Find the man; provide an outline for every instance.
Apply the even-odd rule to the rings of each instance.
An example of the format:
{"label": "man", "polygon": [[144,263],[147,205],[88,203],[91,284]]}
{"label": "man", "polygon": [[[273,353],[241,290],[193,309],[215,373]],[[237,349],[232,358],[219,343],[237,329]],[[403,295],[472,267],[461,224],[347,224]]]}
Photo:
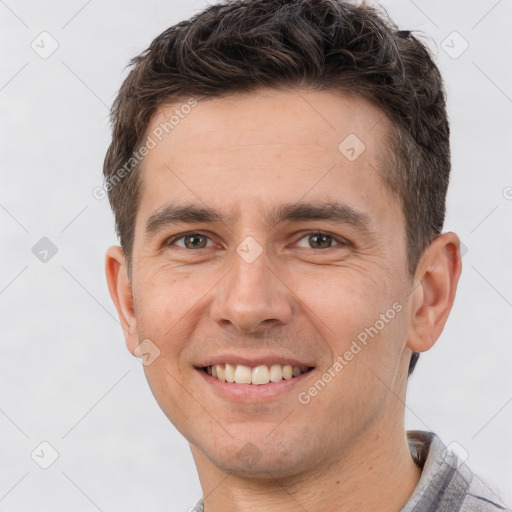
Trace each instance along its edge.
{"label": "man", "polygon": [[105,160],[104,174],[121,246],[109,248],[106,259],[107,279],[130,352],[142,359],[150,387],[163,412],[190,443],[204,495],[196,511],[361,511],[505,510],[499,499],[433,433],[404,431],[404,404],[407,380],[420,352],[430,349],[439,337],[452,307],[461,270],[459,237],[442,231],[450,167],[449,134],[442,79],[426,48],[411,33],[400,31],[378,10],[334,0],[240,0],[217,5],[163,32],[133,64],[112,109],[113,139]]}

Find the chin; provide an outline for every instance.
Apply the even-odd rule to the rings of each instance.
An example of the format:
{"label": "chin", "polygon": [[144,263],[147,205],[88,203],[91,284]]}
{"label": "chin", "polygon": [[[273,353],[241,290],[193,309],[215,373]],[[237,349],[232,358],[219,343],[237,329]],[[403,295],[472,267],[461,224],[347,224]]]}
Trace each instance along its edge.
{"label": "chin", "polygon": [[[295,436],[290,435],[290,431],[281,430],[280,434],[284,437],[278,437],[277,432],[269,433],[268,424],[263,429],[261,425],[248,425],[236,435],[232,437],[225,435],[221,439],[217,438],[215,443],[211,444],[211,437],[203,438],[202,442],[193,443],[195,447],[201,454],[201,458],[205,458],[212,464],[222,471],[237,476],[265,480],[279,479],[298,476],[302,473],[309,471],[316,466],[321,467],[325,462],[325,454],[311,442],[305,441],[305,437],[299,433]],[[316,435],[315,440],[320,440]]]}

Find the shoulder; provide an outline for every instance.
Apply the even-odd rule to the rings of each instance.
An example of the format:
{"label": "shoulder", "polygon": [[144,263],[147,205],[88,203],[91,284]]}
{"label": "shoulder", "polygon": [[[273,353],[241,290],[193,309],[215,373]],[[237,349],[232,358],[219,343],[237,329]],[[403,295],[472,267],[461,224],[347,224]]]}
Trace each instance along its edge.
{"label": "shoulder", "polygon": [[408,437],[412,455],[416,462],[422,469],[422,474],[417,486],[402,512],[497,512],[501,511],[512,512],[508,507],[504,505],[495,491],[472,471],[465,462],[450,446],[446,447],[436,435],[429,432],[413,431],[408,433]]}
{"label": "shoulder", "polygon": [[465,494],[461,509],[461,512],[483,511],[496,512],[502,511],[511,512],[511,509],[506,506],[501,500],[497,493],[494,491],[482,480],[476,474],[472,473],[472,478],[468,489]]}

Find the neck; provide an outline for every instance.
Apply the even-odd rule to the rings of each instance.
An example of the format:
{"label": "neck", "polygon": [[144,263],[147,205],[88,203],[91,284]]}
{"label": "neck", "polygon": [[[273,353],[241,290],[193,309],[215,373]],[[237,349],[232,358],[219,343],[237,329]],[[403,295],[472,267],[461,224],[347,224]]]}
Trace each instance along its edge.
{"label": "neck", "polygon": [[378,510],[382,512],[395,512],[401,510],[417,485],[421,472],[412,459],[408,446],[403,424],[400,429],[392,429],[391,433],[374,431],[361,436],[348,453],[344,453],[314,469],[291,476],[276,478],[269,474],[267,478],[247,478],[227,473],[217,468],[196,449],[192,449],[196,462],[204,496],[205,512],[231,512],[245,510],[257,512],[282,512],[302,510],[328,512],[333,511],[353,512],[363,510]]}

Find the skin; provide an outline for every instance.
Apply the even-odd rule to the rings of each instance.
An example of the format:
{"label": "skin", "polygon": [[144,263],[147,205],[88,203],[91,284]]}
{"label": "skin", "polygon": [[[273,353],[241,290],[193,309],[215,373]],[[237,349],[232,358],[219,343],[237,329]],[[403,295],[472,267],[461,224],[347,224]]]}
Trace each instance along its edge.
{"label": "skin", "polygon": [[[384,183],[377,170],[384,157],[384,136],[390,125],[379,109],[360,98],[319,91],[260,90],[252,93],[202,101],[145,157],[142,169],[143,192],[136,219],[131,276],[121,247],[110,247],[105,260],[108,285],[123,326],[128,350],[137,356],[137,345],[148,338],[161,352],[144,370],[153,394],[165,414],[190,443],[205,498],[206,512],[245,510],[262,511],[401,510],[421,476],[408,451],[403,419],[408,365],[412,351],[425,352],[438,340],[452,306],[461,269],[459,238],[453,232],[440,235],[426,249],[413,277],[408,274],[404,218],[400,202]],[[198,367],[222,353],[247,358],[295,358],[314,368],[288,389],[266,400],[224,397]],[[337,201],[367,215],[368,231],[336,220],[294,220],[268,224],[265,215],[280,204]],[[306,405],[298,400],[350,347],[352,342],[397,302],[402,308]],[[224,221],[165,225],[153,233],[144,233],[149,218],[165,206],[185,203],[216,209]],[[349,134],[356,134],[366,149],[352,162],[337,148]],[[250,235],[263,250],[250,264],[235,250]],[[155,114],[148,129],[148,136],[178,105],[164,106]],[[201,248],[187,248],[177,235],[199,230]],[[319,231],[332,236],[320,243],[309,235]]]}

